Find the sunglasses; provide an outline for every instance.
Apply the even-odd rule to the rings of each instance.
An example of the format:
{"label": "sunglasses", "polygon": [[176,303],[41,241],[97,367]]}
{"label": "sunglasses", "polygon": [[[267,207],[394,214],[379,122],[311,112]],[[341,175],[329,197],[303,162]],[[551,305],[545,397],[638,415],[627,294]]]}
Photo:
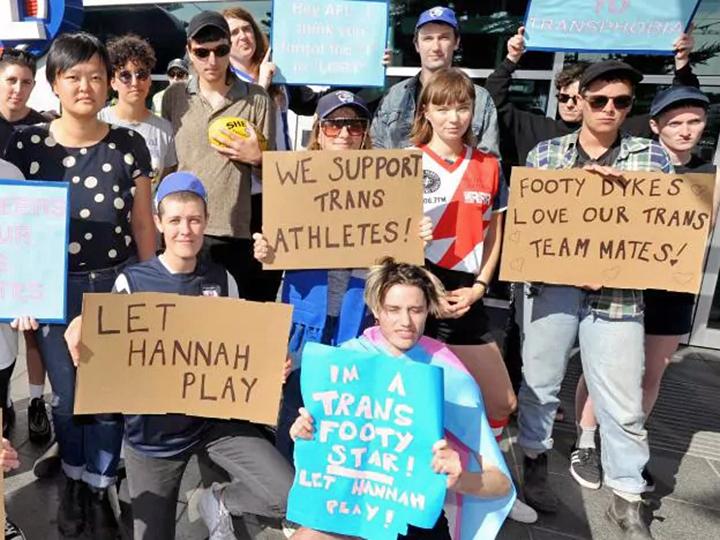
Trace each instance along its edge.
{"label": "sunglasses", "polygon": [[187,73],[183,71],[179,70],[172,70],[167,73],[169,78],[176,79],[183,79],[187,77]]}
{"label": "sunglasses", "polygon": [[339,136],[344,126],[350,136],[361,136],[366,133],[368,125],[368,120],[360,118],[340,118],[338,119],[321,120],[320,126],[322,131],[325,136],[333,138]]}
{"label": "sunglasses", "polygon": [[595,95],[591,96],[584,96],[585,101],[587,101],[591,109],[598,110],[604,109],[609,102],[612,101],[615,109],[620,110],[628,109],[633,103],[634,97],[630,95],[622,95],[613,97],[601,95]]}
{"label": "sunglasses", "polygon": [[578,95],[572,95],[565,93],[557,93],[557,98],[559,102],[564,104],[570,101],[572,101],[573,105],[577,104]]}
{"label": "sunglasses", "polygon": [[120,71],[117,75],[118,80],[124,84],[128,85],[132,83],[133,77],[138,81],[146,81],[150,76],[150,71],[143,69],[141,69],[134,72],[128,70],[124,70]]}
{"label": "sunglasses", "polygon": [[205,59],[209,57],[212,52],[217,57],[224,57],[229,54],[231,49],[229,45],[223,44],[215,47],[214,48],[198,47],[191,49],[191,51],[197,58],[201,59]]}

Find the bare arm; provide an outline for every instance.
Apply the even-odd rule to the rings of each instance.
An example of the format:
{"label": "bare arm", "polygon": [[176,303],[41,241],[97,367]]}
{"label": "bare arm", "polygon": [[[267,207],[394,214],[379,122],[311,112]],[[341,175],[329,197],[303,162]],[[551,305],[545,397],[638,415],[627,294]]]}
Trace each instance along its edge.
{"label": "bare arm", "polygon": [[502,229],[504,214],[503,212],[495,212],[492,217],[488,227],[487,235],[484,241],[483,256],[482,264],[478,279],[488,283],[491,281],[494,275],[499,261],[502,241]]}
{"label": "bare arm", "polygon": [[152,215],[151,188],[151,182],[149,178],[145,177],[139,177],[135,179],[136,190],[133,202],[131,225],[134,240],[137,246],[138,256],[141,261],[149,260],[155,255],[156,245],[156,238]]}

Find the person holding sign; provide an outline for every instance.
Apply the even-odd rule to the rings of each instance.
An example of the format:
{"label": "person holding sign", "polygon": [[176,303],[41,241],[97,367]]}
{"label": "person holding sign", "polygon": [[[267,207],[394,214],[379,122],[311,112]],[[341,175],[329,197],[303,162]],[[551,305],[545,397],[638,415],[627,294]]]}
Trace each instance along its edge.
{"label": "person holding sign", "polygon": [[[650,106],[650,127],[671,158],[676,173],[716,173],[715,166],[704,161],[692,153],[700,139],[706,126],[709,98],[695,87],[674,86],[658,93]],[[643,378],[643,407],[646,417],[650,415],[657,399],[663,374],[680,343],[681,338],[691,330],[695,296],[691,294],[651,289],[647,289],[643,292],[645,308],[645,370]],[[582,467],[592,467],[593,461],[582,463],[580,456],[590,439],[594,439],[597,423],[593,410],[592,400],[588,399],[586,382],[582,376],[578,383],[576,401],[578,409],[575,416],[579,419],[580,438],[573,456],[577,456],[572,471],[574,477],[583,479]],[[647,491],[655,491],[655,480],[647,467],[643,471]],[[720,195],[716,187],[715,200]]]}
{"label": "person holding sign", "polygon": [[[398,539],[429,540],[451,539],[450,531],[461,531],[460,536],[454,535],[458,540],[474,538],[494,538],[508,513],[514,497],[514,491],[501,453],[493,437],[485,416],[482,397],[475,381],[448,347],[423,335],[425,325],[431,315],[441,312],[444,292],[438,280],[425,269],[387,258],[369,271],[364,298],[377,322],[377,326],[368,329],[358,338],[345,343],[341,348],[379,352],[389,356],[441,366],[446,373],[444,380],[444,405],[445,431],[454,443],[442,438],[433,447],[432,469],[437,473],[447,475],[447,489],[459,496],[446,498],[446,509],[455,506],[447,515],[443,511],[432,530],[409,526],[407,535],[398,535]],[[290,431],[293,439],[313,440],[315,431],[313,417],[302,407]],[[292,538],[297,539],[325,539],[339,536],[302,528]],[[488,509],[487,499],[502,499]],[[448,523],[448,517],[461,519],[461,523]],[[458,407],[458,401],[463,401],[464,407]],[[470,425],[480,429],[465,429]]]}
{"label": "person holding sign", "polygon": [[[138,257],[142,260],[152,257],[155,249],[150,188],[150,157],[143,139],[127,129],[112,127],[96,118],[106,101],[111,67],[106,47],[95,37],[85,33],[62,35],[53,42],[47,57],[46,70],[48,81],[60,99],[62,115],[52,122],[24,128],[13,135],[6,151],[6,159],[18,166],[28,180],[65,181],[70,185],[70,212],[67,293],[67,321],[80,314],[83,292],[109,292],[116,277],[128,263]],[[122,420],[112,416],[75,418],[73,412],[75,372],[63,339],[65,324],[47,324],[38,329],[36,336],[56,398],[53,408],[54,425],[64,472],[67,480],[58,513],[58,527],[65,536],[78,536],[88,525],[94,538],[104,538],[117,534],[117,523],[107,497],[107,488],[114,483],[122,439]],[[18,330],[36,330],[37,323],[18,321]]]}
{"label": "person holding sign", "polygon": [[[299,367],[299,355],[306,342],[317,342],[334,345],[358,336],[368,324],[368,315],[362,299],[365,269],[312,270],[297,270],[285,272],[280,294],[283,301],[294,306],[289,348],[289,353],[295,368]],[[351,92],[340,90],[325,95],[319,100],[307,150],[332,151],[369,149],[372,144],[368,132],[370,113],[363,99]],[[296,368],[289,377],[284,389],[284,397],[279,421],[277,438],[278,446],[288,459],[292,460],[292,445],[287,432],[297,410],[302,404],[299,387],[299,372]],[[263,263],[272,264],[274,253],[272,246],[262,234],[255,233],[254,256]],[[426,241],[430,240],[430,221],[425,219],[419,222],[419,236]]]}
{"label": "person holding sign", "polygon": [[[524,449],[525,493],[527,502],[540,511],[555,512],[559,502],[548,484],[547,451],[551,449],[553,419],[559,401],[558,395],[571,349],[579,338],[583,369],[600,424],[603,453],[604,483],[615,492],[607,516],[630,538],[653,538],[642,516],[642,495],[646,486],[641,474],[648,460],[648,445],[642,405],[642,380],[644,365],[643,298],[640,290],[608,288],[595,284],[578,287],[543,284],[526,284],[522,311],[524,377],[519,396],[519,445]],[[528,155],[527,166],[545,169],[585,168],[605,177],[616,178],[633,171],[674,172],[668,153],[658,143],[621,132],[620,128],[632,105],[635,86],[642,80],[642,75],[624,62],[609,60],[591,65],[584,73],[579,85],[579,101],[583,115],[582,127],[578,132],[538,144]],[[584,461],[598,460],[593,447],[582,452]],[[588,481],[600,482],[599,477]]]}
{"label": "person holding sign", "polygon": [[[382,100],[372,122],[371,133],[374,147],[387,149],[407,147],[411,145],[410,134],[416,114],[418,97],[432,74],[438,70],[451,67],[454,52],[460,47],[459,25],[454,11],[450,8],[437,6],[421,13],[416,24],[413,41],[421,62],[421,70],[418,75],[392,86]],[[488,92],[482,87],[474,85],[474,110],[472,126],[476,146],[498,155],[498,138],[497,113]]]}
{"label": "person holding sign", "polygon": [[[189,459],[200,453],[205,454],[231,477],[231,482],[223,485],[216,484],[197,495],[198,509],[210,532],[210,540],[223,540],[234,537],[231,515],[249,513],[275,518],[284,518],[287,494],[292,480],[291,468],[268,440],[261,427],[248,422],[207,419],[179,414],[159,415],[125,415],[125,457],[134,524],[134,537],[138,540],[171,539],[175,537],[176,509],[181,480]],[[223,296],[238,297],[237,285],[231,275],[221,266],[198,258],[207,221],[207,195],[204,186],[196,176],[187,172],[176,172],[167,176],[160,185],[155,198],[157,228],[163,236],[166,248],[163,253],[145,262],[127,267],[116,279],[113,290],[119,293],[162,292],[194,296]],[[71,323],[66,336],[69,349],[76,362],[80,356],[81,317]]]}

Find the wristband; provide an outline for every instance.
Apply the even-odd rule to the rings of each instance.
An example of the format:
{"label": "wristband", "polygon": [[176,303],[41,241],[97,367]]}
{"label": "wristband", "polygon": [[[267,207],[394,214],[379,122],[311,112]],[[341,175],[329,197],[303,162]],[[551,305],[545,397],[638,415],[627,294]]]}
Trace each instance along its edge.
{"label": "wristband", "polygon": [[478,279],[475,279],[474,284],[479,284],[483,286],[486,291],[487,291],[489,287],[487,283],[481,279],[480,278],[476,278]]}

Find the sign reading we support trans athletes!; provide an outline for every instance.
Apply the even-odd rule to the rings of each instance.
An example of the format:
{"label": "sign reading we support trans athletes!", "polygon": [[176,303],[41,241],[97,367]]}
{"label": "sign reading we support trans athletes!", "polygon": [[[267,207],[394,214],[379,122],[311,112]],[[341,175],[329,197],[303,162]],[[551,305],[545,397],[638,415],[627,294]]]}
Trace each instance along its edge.
{"label": "sign reading we support trans athletes!", "polygon": [[581,169],[549,170],[513,167],[510,198],[503,245],[500,279],[513,282],[539,282],[568,285],[600,285],[618,288],[644,289],[648,288],[697,293],[701,282],[703,261],[712,211],[714,176],[709,174],[688,174],[676,175],[657,173],[626,172],[623,178],[611,180]]}
{"label": "sign reading we support trans athletes!", "polygon": [[272,16],[272,58],[278,70],[274,78],[275,82],[300,85],[309,84],[340,86],[385,86],[385,69],[382,62],[387,40],[388,18],[387,0],[274,0]]}
{"label": "sign reading we support trans athletes!", "polygon": [[359,150],[349,151],[264,152],[263,157],[263,232],[275,252],[275,262],[265,267],[279,269],[366,268],[387,254],[405,262],[423,264],[423,243],[419,235],[419,224],[423,211],[423,183],[422,156],[419,151],[399,150]]}
{"label": "sign reading we support trans athletes!", "polygon": [[29,315],[42,322],[60,323],[65,321],[66,283],[67,265],[69,189],[67,183],[7,180],[0,180],[0,321],[9,321],[20,315]]}
{"label": "sign reading we support trans athletes!", "polygon": [[531,0],[527,11],[525,23],[525,37],[528,50],[587,52],[609,52],[635,54],[672,54],[674,41],[687,29],[701,0]]}
{"label": "sign reading we support trans athletes!", "polygon": [[313,417],[315,430],[313,440],[296,440],[294,459],[296,472],[288,503],[288,519],[317,530],[379,540],[395,540],[398,534],[406,534],[408,524],[432,529],[440,514],[446,494],[446,477],[431,471],[432,445],[442,437],[443,372],[441,368],[409,360],[403,360],[376,353],[347,350],[308,342],[303,351],[301,386],[305,407]]}
{"label": "sign reading we support trans athletes!", "polygon": [[117,294],[86,294],[83,298],[81,346],[74,405],[74,414],[124,413],[129,414],[157,414],[178,413],[204,417],[243,419],[270,425],[276,424],[281,393],[283,370],[287,349],[284,339],[289,333],[292,307],[284,304],[251,302],[230,298],[151,293]]}

